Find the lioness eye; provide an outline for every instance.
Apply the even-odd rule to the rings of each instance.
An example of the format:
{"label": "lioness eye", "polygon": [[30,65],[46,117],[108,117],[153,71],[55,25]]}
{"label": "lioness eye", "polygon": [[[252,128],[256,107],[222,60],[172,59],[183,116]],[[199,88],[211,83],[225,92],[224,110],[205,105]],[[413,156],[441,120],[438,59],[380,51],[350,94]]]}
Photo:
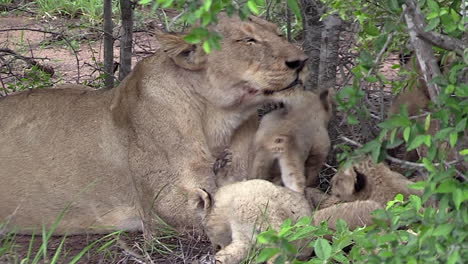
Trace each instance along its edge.
{"label": "lioness eye", "polygon": [[248,37],[243,40],[248,43],[253,43],[257,42],[257,40],[253,38],[249,37]]}

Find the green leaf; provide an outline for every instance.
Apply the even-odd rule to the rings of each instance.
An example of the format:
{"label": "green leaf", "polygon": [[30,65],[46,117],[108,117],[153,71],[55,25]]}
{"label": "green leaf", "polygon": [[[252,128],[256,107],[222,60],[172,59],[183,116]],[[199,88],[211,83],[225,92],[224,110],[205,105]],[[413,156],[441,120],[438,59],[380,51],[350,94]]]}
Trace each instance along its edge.
{"label": "green leaf", "polygon": [[270,230],[263,232],[258,235],[257,238],[257,242],[261,244],[275,243],[274,242],[278,239],[274,230]]}
{"label": "green leaf", "polygon": [[452,94],[455,90],[455,85],[452,84],[448,85],[445,89],[445,94]]}
{"label": "green leaf", "polygon": [[255,4],[255,0],[249,0],[247,3],[247,5],[250,11],[256,15],[258,15],[260,11],[259,10],[256,3]]}
{"label": "green leaf", "polygon": [[467,120],[468,118],[465,118],[463,119],[456,125],[455,130],[457,132],[462,132],[466,130],[467,128]]}
{"label": "green leaf", "polygon": [[347,119],[348,124],[352,125],[356,125],[359,124],[359,120],[353,115],[349,115],[348,114]]}
{"label": "green leaf", "polygon": [[432,236],[440,236],[445,237],[450,234],[454,227],[453,224],[448,223],[446,224],[442,224],[436,227],[432,234]]}
{"label": "green leaf", "polygon": [[459,153],[464,156],[468,155],[468,149],[464,149],[459,152]]}
{"label": "green leaf", "polygon": [[329,259],[331,255],[332,249],[328,241],[322,238],[318,238],[315,243],[314,248],[315,253],[319,259],[324,260],[325,260]]}
{"label": "green leaf", "polygon": [[364,25],[364,32],[371,36],[379,36],[380,32],[378,28],[373,24],[369,22],[365,24]]}
{"label": "green leaf", "polygon": [[280,252],[280,249],[278,248],[265,248],[263,249],[262,249],[256,260],[257,260],[258,263],[265,262],[269,260],[274,256]]}
{"label": "green leaf", "polygon": [[408,141],[410,137],[411,127],[406,127],[403,132],[403,137],[405,141],[405,142],[409,142]]}
{"label": "green leaf", "polygon": [[210,10],[212,3],[213,0],[204,0],[203,7],[206,12],[208,12]]}
{"label": "green leaf", "polygon": [[427,132],[429,130],[431,119],[431,114],[428,114],[426,117],[424,125],[424,130]]}
{"label": "green leaf", "polygon": [[400,11],[400,6],[397,0],[387,0],[388,4],[389,7],[391,11],[396,12]]}
{"label": "green leaf", "polygon": [[289,7],[295,15],[297,18],[301,18],[301,10],[297,2],[297,0],[287,0],[287,3]]}
{"label": "green leaf", "polygon": [[449,140],[451,147],[455,147],[456,144],[458,139],[458,133],[454,132],[455,133],[451,133],[449,139]]}
{"label": "green leaf", "polygon": [[424,30],[427,32],[430,31],[434,30],[439,24],[440,22],[440,18],[435,18],[431,20],[430,20],[428,24],[425,28]]}
{"label": "green leaf", "polygon": [[447,264],[455,264],[459,262],[460,258],[459,251],[457,250],[455,250],[449,257],[447,261]]}
{"label": "green leaf", "polygon": [[418,135],[412,140],[407,148],[407,151],[409,151],[417,148],[422,144],[426,142],[426,136],[428,135]]}
{"label": "green leaf", "polygon": [[453,199],[456,209],[459,210],[461,203],[464,201],[463,192],[461,189],[456,189],[453,193]]}
{"label": "green leaf", "polygon": [[208,55],[211,51],[211,47],[209,43],[209,41],[204,41],[203,44],[203,48],[204,50]]}
{"label": "green leaf", "polygon": [[452,193],[456,188],[457,190],[457,185],[454,181],[453,179],[446,179],[436,188],[435,192],[438,193]]}
{"label": "green leaf", "polygon": [[403,195],[401,194],[397,194],[394,199],[388,202],[387,203],[386,210],[387,210],[393,206],[394,204],[398,203],[402,203],[403,199]]}
{"label": "green leaf", "polygon": [[417,212],[418,211],[420,210],[422,206],[422,202],[420,197],[415,195],[410,195],[409,199],[410,201],[414,206]]}
{"label": "green leaf", "polygon": [[449,127],[447,128],[441,129],[441,130],[437,132],[434,138],[438,140],[443,140],[447,138],[449,134],[453,131],[453,128]]}
{"label": "green leaf", "polygon": [[427,0],[427,4],[430,9],[433,12],[437,12],[438,14],[439,10],[439,6],[436,1],[432,0]]}
{"label": "green leaf", "polygon": [[409,184],[408,187],[410,187],[412,189],[419,190],[423,190],[427,184],[428,183],[424,181],[420,181],[412,184]]}
{"label": "green leaf", "polygon": [[435,172],[436,170],[436,169],[432,162],[425,157],[423,157],[422,161],[426,169],[430,172]]}

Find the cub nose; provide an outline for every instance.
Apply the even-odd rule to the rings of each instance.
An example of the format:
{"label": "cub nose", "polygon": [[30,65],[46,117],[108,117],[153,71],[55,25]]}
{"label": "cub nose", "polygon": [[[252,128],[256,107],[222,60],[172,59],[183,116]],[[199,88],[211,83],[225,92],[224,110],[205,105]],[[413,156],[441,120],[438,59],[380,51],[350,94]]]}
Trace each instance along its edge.
{"label": "cub nose", "polygon": [[301,71],[303,69],[308,58],[304,58],[304,59],[293,60],[287,61],[285,63],[287,67],[293,70]]}

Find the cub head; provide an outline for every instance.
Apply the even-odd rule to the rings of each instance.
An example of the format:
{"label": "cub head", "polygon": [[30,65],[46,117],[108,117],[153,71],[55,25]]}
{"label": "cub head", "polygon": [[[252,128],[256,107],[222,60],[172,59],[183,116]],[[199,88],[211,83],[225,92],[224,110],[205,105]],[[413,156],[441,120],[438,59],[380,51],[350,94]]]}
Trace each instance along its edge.
{"label": "cub head", "polygon": [[199,216],[202,220],[203,229],[213,245],[217,251],[218,250],[227,246],[232,242],[231,231],[227,220],[226,222],[224,214],[218,215],[213,213],[213,204],[214,202],[210,193],[203,189],[199,188],[195,188],[189,192],[189,208]]}
{"label": "cub head", "polygon": [[372,161],[370,158],[352,164],[351,166],[340,169],[333,177],[331,180],[331,193],[342,201],[348,201],[363,200],[369,198],[370,194],[370,190],[368,190],[370,178],[367,176],[371,174]]}
{"label": "cub head", "polygon": [[279,29],[273,24],[257,17],[250,17],[244,21],[237,17],[229,17],[221,14],[218,24],[209,29],[221,36],[221,50],[212,50],[208,55],[204,52],[201,44],[192,45],[185,42],[182,35],[160,33],[156,34],[163,50],[179,67],[189,71],[196,71],[203,75],[204,81],[196,89],[204,97],[218,107],[227,109],[243,107],[256,107],[270,99],[270,95],[291,89],[305,82],[306,70],[305,64],[307,57],[300,49],[286,40],[282,35]]}

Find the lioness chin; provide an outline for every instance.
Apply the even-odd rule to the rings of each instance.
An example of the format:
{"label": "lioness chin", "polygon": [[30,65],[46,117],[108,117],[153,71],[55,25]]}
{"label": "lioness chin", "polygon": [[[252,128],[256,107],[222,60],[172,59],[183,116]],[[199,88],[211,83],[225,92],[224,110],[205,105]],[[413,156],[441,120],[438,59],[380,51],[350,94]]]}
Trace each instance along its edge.
{"label": "lioness chin", "polygon": [[2,134],[0,138],[0,221],[8,222],[8,228],[17,228],[19,233],[29,233],[51,227],[61,212],[66,209],[65,214],[56,230],[56,234],[89,232],[100,233],[115,229],[152,231],[160,219],[180,230],[199,227],[200,219],[188,209],[186,190],[199,187],[211,191],[217,188],[211,166],[220,149],[228,145],[236,128],[255,113],[258,106],[271,100],[271,93],[280,98],[284,90],[288,90],[303,82],[306,75],[304,67],[306,57],[303,52],[279,35],[276,26],[264,20],[252,17],[244,21],[222,15],[217,25],[211,28],[223,37],[221,41],[222,49],[206,54],[201,46],[186,43],[181,35],[157,33],[161,48],[154,55],[142,60],[119,86],[111,90],[90,91],[85,89],[62,88],[28,91],[0,99],[0,127]]}

